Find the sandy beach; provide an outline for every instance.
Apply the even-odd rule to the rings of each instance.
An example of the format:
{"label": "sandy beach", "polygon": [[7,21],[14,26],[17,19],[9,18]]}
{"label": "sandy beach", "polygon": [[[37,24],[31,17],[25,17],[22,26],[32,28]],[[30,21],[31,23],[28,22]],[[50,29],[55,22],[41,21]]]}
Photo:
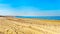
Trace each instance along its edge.
{"label": "sandy beach", "polygon": [[34,19],[22,18],[18,18],[6,17],[0,17],[0,34],[60,34],[60,20],[46,20]]}

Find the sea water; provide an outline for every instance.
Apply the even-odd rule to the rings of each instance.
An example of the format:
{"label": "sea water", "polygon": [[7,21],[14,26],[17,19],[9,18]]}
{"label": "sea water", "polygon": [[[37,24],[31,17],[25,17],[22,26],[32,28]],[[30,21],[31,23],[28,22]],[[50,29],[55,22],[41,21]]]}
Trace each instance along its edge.
{"label": "sea water", "polygon": [[60,20],[60,16],[14,16],[17,18],[31,18],[42,19],[53,20]]}

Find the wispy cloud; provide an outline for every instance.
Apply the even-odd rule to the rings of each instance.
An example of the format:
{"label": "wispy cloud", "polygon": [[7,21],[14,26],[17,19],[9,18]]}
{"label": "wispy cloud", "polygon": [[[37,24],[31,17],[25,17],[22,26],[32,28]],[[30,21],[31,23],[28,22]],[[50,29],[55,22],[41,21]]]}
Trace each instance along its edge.
{"label": "wispy cloud", "polygon": [[0,4],[0,15],[14,15],[13,9],[8,6],[10,5],[6,4]]}
{"label": "wispy cloud", "polygon": [[43,0],[0,0],[0,15],[14,15],[18,16],[16,15],[21,16],[60,16],[60,7],[59,3],[60,5],[59,1],[55,2],[57,1],[52,2],[52,0],[51,1],[49,0],[50,1],[46,0],[41,1]]}
{"label": "wispy cloud", "polygon": [[60,11],[59,13],[60,10],[41,10],[37,8],[33,7],[20,7],[20,8],[16,13],[16,15],[27,16],[60,16]]}
{"label": "wispy cloud", "polygon": [[20,7],[17,9],[15,9],[11,8],[9,4],[0,4],[0,15],[7,15],[20,16],[60,16],[60,10],[41,10],[37,8],[33,7]]}

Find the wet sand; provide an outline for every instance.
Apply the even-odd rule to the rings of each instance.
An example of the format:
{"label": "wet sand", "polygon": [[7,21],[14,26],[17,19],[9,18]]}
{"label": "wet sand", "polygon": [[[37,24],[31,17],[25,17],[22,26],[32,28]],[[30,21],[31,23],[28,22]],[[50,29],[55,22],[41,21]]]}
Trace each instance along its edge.
{"label": "wet sand", "polygon": [[21,18],[17,18],[7,17],[8,18],[4,17],[0,17],[0,34],[60,34],[60,20],[46,20],[34,19]]}

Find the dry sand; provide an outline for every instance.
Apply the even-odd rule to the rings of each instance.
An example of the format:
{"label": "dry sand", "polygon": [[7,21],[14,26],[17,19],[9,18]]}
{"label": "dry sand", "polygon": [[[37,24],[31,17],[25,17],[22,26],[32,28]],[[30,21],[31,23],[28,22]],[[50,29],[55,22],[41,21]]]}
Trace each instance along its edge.
{"label": "dry sand", "polygon": [[8,18],[4,17],[0,17],[0,34],[60,34],[60,20],[45,20],[33,19],[21,18],[9,18],[11,17]]}

